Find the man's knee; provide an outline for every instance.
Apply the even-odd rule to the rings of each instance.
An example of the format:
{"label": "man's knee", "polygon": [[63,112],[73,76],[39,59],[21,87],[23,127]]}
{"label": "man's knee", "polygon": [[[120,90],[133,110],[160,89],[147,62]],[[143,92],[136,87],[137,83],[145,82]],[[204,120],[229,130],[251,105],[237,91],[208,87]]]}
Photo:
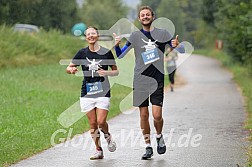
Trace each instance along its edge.
{"label": "man's knee", "polygon": [[148,120],[149,118],[149,112],[147,111],[141,111],[140,116],[141,120]]}
{"label": "man's knee", "polygon": [[154,115],[153,114],[154,121],[157,122],[161,122],[163,119],[161,113],[160,115],[158,114]]}

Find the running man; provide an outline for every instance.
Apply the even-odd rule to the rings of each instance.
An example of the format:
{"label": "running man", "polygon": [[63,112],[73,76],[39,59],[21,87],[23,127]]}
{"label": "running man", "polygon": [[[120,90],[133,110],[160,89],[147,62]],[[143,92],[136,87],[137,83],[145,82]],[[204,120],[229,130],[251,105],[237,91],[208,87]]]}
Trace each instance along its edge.
{"label": "running man", "polygon": [[[109,128],[106,120],[109,109],[110,103],[110,86],[108,76],[115,76],[119,74],[112,52],[100,46],[97,41],[98,41],[99,35],[97,28],[93,27],[88,27],[85,33],[86,37],[86,41],[88,42],[88,47],[79,50],[65,71],[69,74],[74,74],[78,71],[77,66],[81,65],[84,76],[82,84],[80,101],[81,111],[86,113],[89,121],[91,135],[96,147],[96,151],[94,155],[90,157],[91,160],[102,159],[104,158],[103,152],[100,141],[100,129],[104,134],[104,136],[108,144],[108,150],[113,153],[116,149],[116,144],[112,138],[111,134],[109,132]],[[108,66],[113,70],[108,71]]]}
{"label": "running man", "polygon": [[142,29],[140,31],[136,31],[131,34],[128,41],[122,49],[118,46],[121,42],[120,36],[118,36],[114,33],[113,33],[115,40],[115,49],[117,57],[120,58],[124,57],[130,49],[134,48],[135,57],[135,61],[133,91],[133,104],[135,107],[139,107],[140,113],[140,124],[146,145],[146,150],[142,157],[143,161],[149,159],[153,156],[153,149],[151,145],[150,134],[149,113],[148,109],[149,103],[149,98],[152,105],[152,113],[154,120],[154,124],[156,131],[157,150],[158,154],[164,154],[166,151],[166,146],[163,137],[162,133],[163,125],[162,110],[164,94],[164,53],[166,45],[168,44],[172,47],[184,52],[184,47],[180,47],[177,34],[176,39],[172,40],[172,38],[168,31],[161,29],[155,28],[151,25],[154,19],[154,13],[152,9],[148,6],[141,6],[138,13],[138,18],[142,25]]}

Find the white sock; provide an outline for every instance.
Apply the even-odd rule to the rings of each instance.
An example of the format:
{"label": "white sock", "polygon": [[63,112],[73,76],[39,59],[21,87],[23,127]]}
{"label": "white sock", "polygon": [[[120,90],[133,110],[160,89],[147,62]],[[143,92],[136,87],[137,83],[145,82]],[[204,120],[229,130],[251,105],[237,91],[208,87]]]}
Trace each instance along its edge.
{"label": "white sock", "polygon": [[107,138],[111,135],[108,133],[109,134],[104,134],[104,137]]}
{"label": "white sock", "polygon": [[146,143],[146,147],[152,147],[150,143]]}
{"label": "white sock", "polygon": [[158,134],[157,133],[156,138],[161,138],[162,134]]}

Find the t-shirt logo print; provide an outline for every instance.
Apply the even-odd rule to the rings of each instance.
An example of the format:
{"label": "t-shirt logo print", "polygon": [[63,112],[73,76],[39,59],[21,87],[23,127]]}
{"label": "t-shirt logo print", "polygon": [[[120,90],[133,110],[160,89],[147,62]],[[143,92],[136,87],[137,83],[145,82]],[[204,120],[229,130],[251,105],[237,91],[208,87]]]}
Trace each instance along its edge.
{"label": "t-shirt logo print", "polygon": [[143,39],[141,40],[145,43],[147,44],[141,47],[146,49],[146,51],[153,50],[157,47],[156,42],[157,41],[156,39],[153,43],[150,38],[148,41],[146,41]]}
{"label": "t-shirt logo print", "polygon": [[94,58],[92,61],[90,60],[86,57],[87,61],[91,63],[89,65],[88,63],[89,70],[92,71],[92,79],[94,76],[94,72],[98,70],[99,68],[100,67],[101,67],[100,63],[102,60],[96,62]]}

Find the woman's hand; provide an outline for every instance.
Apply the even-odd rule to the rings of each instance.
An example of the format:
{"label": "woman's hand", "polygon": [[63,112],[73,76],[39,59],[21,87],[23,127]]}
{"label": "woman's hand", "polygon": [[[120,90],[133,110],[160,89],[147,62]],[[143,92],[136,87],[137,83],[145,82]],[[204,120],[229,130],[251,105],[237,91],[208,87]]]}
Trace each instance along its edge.
{"label": "woman's hand", "polygon": [[102,77],[108,75],[108,71],[102,70],[104,69],[100,69],[97,71],[96,72],[96,73],[100,74],[98,75]]}
{"label": "woman's hand", "polygon": [[97,71],[96,71],[99,75],[100,76],[115,76],[119,75],[119,72],[116,65],[114,65],[110,68],[113,70],[110,71],[104,70],[101,68]]}
{"label": "woman's hand", "polygon": [[66,70],[67,73],[70,74],[74,74],[79,70],[75,67],[68,66]]}

